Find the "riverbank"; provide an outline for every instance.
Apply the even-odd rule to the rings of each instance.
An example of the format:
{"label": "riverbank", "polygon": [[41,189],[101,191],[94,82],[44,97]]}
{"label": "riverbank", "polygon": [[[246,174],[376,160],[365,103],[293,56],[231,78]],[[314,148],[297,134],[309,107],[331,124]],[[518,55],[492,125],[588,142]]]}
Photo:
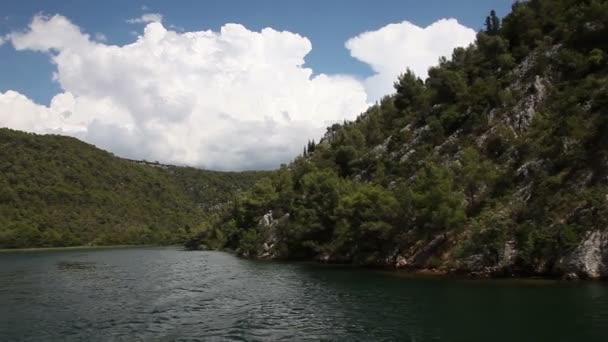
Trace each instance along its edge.
{"label": "riverbank", "polygon": [[21,252],[43,252],[47,251],[80,250],[110,249],[129,248],[157,247],[168,247],[170,246],[150,245],[118,245],[96,246],[89,246],[85,245],[83,246],[78,246],[56,247],[42,247],[24,248],[4,249],[0,249],[0,253]]}
{"label": "riverbank", "polygon": [[515,280],[571,282],[581,281],[606,282],[608,278],[603,276],[597,277],[579,276],[571,273],[550,273],[552,272],[539,273],[520,271],[513,269],[496,269],[488,267],[480,271],[475,271],[462,268],[452,267],[445,267],[433,268],[406,266],[394,266],[394,264],[357,264],[349,262],[329,262],[316,259],[285,259],[263,258],[248,257],[232,251],[219,250],[219,251],[231,253],[240,258],[261,261],[285,263],[308,263],[322,265],[329,267],[342,268],[340,267],[367,269],[385,272],[392,272],[406,276],[429,278],[461,279],[478,280],[490,279],[497,280],[501,279],[508,280]]}

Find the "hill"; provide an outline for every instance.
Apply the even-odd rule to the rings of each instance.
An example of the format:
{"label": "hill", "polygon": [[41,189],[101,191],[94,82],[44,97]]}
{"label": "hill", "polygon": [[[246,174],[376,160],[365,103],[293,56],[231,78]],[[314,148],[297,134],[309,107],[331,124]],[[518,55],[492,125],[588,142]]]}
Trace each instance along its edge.
{"label": "hill", "polygon": [[407,69],[395,83],[395,91],[351,122],[333,125],[318,144],[309,143],[303,155],[268,179],[260,180],[251,191],[241,194],[231,209],[213,227],[193,237],[187,246],[233,249],[251,257],[316,259],[326,261],[490,275],[562,275],[570,277],[608,277],[608,57],[608,1],[598,0],[532,0],[513,4],[513,11],[502,20],[490,13],[474,45],[455,49],[450,59],[442,58],[423,81]]}
{"label": "hill", "polygon": [[38,135],[7,129],[0,129],[0,217],[0,248],[125,244],[169,243],[180,243],[185,237],[199,229],[213,212],[233,198],[234,194],[243,189],[250,188],[256,180],[268,174],[267,172],[220,172],[201,170],[193,168],[125,160],[71,137],[52,135]]}

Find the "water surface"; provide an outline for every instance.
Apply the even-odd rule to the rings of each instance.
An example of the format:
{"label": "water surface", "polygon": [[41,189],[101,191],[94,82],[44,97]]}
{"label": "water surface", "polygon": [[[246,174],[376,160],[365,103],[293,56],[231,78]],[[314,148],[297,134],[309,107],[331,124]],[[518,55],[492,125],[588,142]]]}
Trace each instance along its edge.
{"label": "water surface", "polygon": [[482,281],[409,277],[397,272],[383,272],[309,264],[248,261],[222,252],[187,252],[172,248],[114,249],[0,253],[0,341],[43,341],[66,340],[89,341],[190,340],[213,341],[292,341],[307,340],[354,341],[608,341],[608,288],[604,283],[590,282],[573,283],[540,281]]}

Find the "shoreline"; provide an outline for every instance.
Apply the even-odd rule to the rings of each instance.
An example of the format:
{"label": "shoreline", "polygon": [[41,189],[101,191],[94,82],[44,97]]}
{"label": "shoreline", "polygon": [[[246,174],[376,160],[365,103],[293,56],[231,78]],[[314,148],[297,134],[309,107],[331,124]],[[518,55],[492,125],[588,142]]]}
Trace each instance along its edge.
{"label": "shoreline", "polygon": [[384,265],[359,265],[351,263],[329,262],[321,262],[318,260],[296,260],[264,258],[254,258],[246,257],[234,252],[229,251],[215,250],[232,254],[239,258],[265,262],[306,263],[325,267],[366,269],[371,271],[391,273],[400,276],[405,277],[439,279],[466,280],[487,280],[537,282],[564,283],[571,283],[571,284],[592,282],[597,283],[608,284],[608,277],[581,277],[571,278],[561,274],[537,274],[510,272],[478,272],[459,269],[429,268],[403,267],[395,267]]}
{"label": "shoreline", "polygon": [[[451,270],[422,268],[400,267],[389,267],[377,265],[357,265],[349,263],[327,263],[316,260],[295,260],[254,258],[244,257],[233,251],[219,250],[190,250],[184,249],[184,251],[211,251],[231,254],[238,258],[260,262],[281,263],[301,263],[331,268],[354,268],[376,272],[391,273],[396,276],[405,277],[439,279],[470,280],[494,280],[517,281],[543,282],[560,283],[582,283],[587,282],[608,283],[607,278],[584,278],[570,279],[554,275],[544,275],[538,274],[530,275],[518,274],[502,275]],[[13,249],[0,249],[0,254],[55,251],[121,249],[135,248],[166,247],[184,247],[180,245],[115,245],[54,247],[17,248]]]}
{"label": "shoreline", "polygon": [[42,252],[47,251],[82,250],[110,249],[140,248],[149,247],[169,247],[171,246],[153,245],[110,245],[90,246],[85,245],[81,246],[77,246],[55,247],[40,247],[20,248],[16,248],[0,249],[0,253],[23,252]]}

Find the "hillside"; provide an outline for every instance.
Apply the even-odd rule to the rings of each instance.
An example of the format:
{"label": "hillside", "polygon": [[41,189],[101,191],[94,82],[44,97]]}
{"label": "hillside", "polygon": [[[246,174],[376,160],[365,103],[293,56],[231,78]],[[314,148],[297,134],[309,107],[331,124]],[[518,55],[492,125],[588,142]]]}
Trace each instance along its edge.
{"label": "hillside", "polygon": [[332,126],[318,144],[310,142],[304,154],[268,179],[259,181],[252,190],[241,194],[230,211],[209,229],[195,236],[187,246],[234,249],[243,255],[262,258],[315,259],[326,261],[490,275],[562,275],[570,277],[608,277],[608,57],[608,1],[599,0],[533,0],[514,4],[513,11],[502,20],[491,14],[473,46],[455,49],[450,59],[441,59],[424,81],[408,70],[395,81],[395,92],[361,114],[356,121]]}
{"label": "hillside", "polygon": [[237,191],[251,187],[253,183],[268,172],[216,172],[183,167],[125,160],[73,138],[55,135],[36,135],[8,129],[0,129],[0,218],[0,248],[88,245],[159,243],[180,243],[184,237],[196,231],[215,210],[230,200]]}

